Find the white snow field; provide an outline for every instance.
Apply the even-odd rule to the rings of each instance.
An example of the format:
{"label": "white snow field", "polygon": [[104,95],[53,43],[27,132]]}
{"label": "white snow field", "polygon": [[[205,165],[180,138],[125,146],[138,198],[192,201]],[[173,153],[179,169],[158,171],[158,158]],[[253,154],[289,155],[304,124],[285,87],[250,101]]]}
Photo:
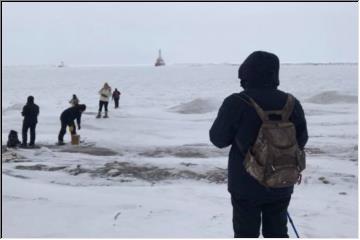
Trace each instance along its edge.
{"label": "white snow field", "polygon": [[[21,110],[26,101],[28,95],[33,95],[40,108],[36,139],[37,149],[2,150],[2,184],[3,216],[2,231],[4,237],[59,237],[88,238],[92,237],[141,238],[233,238],[232,221],[232,208],[226,184],[227,155],[229,148],[218,150],[209,141],[208,131],[224,98],[232,93],[241,91],[237,76],[238,66],[230,64],[188,64],[162,67],[143,66],[73,67],[58,68],[49,66],[27,67],[16,66],[3,68],[2,91],[2,145],[6,144],[8,132],[12,129],[18,131],[21,139]],[[280,89],[293,93],[302,103],[306,114],[310,139],[307,146],[307,167],[303,174],[303,183],[295,188],[289,211],[302,238],[358,238],[358,96],[357,64],[315,64],[289,65],[283,64],[280,70]],[[67,106],[72,94],[76,94],[87,109],[82,118],[82,128],[79,132],[83,143],[79,146],[55,146],[60,125],[59,115]],[[112,102],[109,106],[109,119],[95,119],[98,105],[98,91],[106,81],[121,91],[120,108],[115,110]],[[295,237],[294,233],[289,223],[289,235]],[[68,132],[64,141],[70,141]]]}

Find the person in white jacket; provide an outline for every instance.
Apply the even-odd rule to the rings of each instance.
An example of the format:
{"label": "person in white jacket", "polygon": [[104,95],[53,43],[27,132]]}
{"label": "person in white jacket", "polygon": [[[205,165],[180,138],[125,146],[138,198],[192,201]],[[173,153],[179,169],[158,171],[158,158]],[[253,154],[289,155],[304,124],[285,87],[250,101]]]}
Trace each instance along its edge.
{"label": "person in white jacket", "polygon": [[99,105],[99,109],[98,113],[97,118],[100,118],[101,116],[101,112],[104,105],[105,110],[105,113],[104,118],[108,118],[108,103],[110,98],[112,94],[112,90],[108,83],[105,83],[102,89],[100,89],[98,93],[99,93],[100,97]]}
{"label": "person in white jacket", "polygon": [[75,106],[79,104],[80,101],[79,100],[75,94],[73,94],[73,96],[71,100],[68,102],[72,105],[70,106]]}

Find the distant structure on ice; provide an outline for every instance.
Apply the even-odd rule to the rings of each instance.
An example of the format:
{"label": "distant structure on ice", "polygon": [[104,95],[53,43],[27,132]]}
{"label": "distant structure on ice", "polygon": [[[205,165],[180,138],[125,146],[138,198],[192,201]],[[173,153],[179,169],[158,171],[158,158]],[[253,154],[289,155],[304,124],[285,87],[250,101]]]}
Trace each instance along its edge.
{"label": "distant structure on ice", "polygon": [[64,61],[61,61],[59,65],[57,67],[61,68],[65,67]]}
{"label": "distant structure on ice", "polygon": [[155,63],[156,68],[158,66],[164,66],[165,64],[165,63],[161,56],[161,49],[159,49],[159,55]]}

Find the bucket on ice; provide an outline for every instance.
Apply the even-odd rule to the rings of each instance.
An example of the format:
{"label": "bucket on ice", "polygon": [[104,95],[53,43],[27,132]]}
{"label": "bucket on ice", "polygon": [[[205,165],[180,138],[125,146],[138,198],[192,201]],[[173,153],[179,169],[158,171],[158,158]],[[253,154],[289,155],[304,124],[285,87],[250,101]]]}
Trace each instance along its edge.
{"label": "bucket on ice", "polygon": [[71,144],[74,145],[79,145],[80,141],[80,135],[76,134],[72,134],[74,135],[71,135]]}

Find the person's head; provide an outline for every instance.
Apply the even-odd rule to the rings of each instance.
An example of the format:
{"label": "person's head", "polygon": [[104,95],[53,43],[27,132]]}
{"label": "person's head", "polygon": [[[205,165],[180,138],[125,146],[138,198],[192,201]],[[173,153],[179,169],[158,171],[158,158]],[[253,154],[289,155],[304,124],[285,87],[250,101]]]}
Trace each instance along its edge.
{"label": "person's head", "polygon": [[80,104],[79,103],[78,108],[80,111],[80,112],[84,112],[86,109],[86,105],[84,104]]}
{"label": "person's head", "polygon": [[104,88],[108,89],[109,88],[111,87],[107,84],[109,83],[105,83],[103,87]]}
{"label": "person's head", "polygon": [[76,99],[77,98],[76,94],[73,94],[73,98]]}
{"label": "person's head", "polygon": [[116,91],[118,91],[116,87],[115,90]]}
{"label": "person's head", "polygon": [[276,89],[279,84],[279,66],[280,68],[279,58],[274,54],[268,52],[262,51],[255,51],[247,57],[243,63],[239,66],[238,76],[241,81],[241,85],[244,89],[257,88],[261,88]]}
{"label": "person's head", "polygon": [[27,101],[28,104],[30,104],[34,103],[34,97],[32,96],[28,96]]}

